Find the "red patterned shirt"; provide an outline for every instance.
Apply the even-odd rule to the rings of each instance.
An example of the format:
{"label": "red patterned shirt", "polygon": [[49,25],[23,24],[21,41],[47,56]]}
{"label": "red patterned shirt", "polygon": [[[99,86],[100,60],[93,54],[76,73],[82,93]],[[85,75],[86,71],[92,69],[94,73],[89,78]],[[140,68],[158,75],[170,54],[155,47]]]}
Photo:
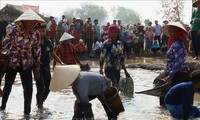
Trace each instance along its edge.
{"label": "red patterned shirt", "polygon": [[[58,45],[58,47],[56,51],[56,53],[64,63],[68,65],[70,64],[74,64],[79,63],[80,65],[80,60],[76,53],[76,51],[73,45],[74,44],[69,43],[69,44],[60,43],[62,44]],[[54,66],[56,63],[56,61],[54,61]]]}

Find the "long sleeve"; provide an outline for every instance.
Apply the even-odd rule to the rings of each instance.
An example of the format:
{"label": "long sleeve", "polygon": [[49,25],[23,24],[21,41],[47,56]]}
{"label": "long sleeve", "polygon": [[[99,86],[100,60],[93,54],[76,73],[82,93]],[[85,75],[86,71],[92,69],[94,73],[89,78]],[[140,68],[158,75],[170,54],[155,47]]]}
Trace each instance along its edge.
{"label": "long sleeve", "polygon": [[40,58],[41,60],[41,42],[39,32],[34,33],[37,35],[35,35],[36,39],[34,41],[33,45],[34,59],[35,59],[34,62],[35,67],[38,68],[40,67],[41,62]]}

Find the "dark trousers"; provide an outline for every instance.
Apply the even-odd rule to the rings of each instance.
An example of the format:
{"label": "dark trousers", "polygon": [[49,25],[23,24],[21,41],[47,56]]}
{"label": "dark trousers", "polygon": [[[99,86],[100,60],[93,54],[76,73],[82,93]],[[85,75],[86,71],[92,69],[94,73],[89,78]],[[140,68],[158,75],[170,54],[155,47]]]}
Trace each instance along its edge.
{"label": "dark trousers", "polygon": [[87,47],[87,55],[90,55],[92,51],[93,39],[86,39]]}
{"label": "dark trousers", "polygon": [[[175,86],[175,85],[180,83],[183,82],[187,82],[189,80],[189,76],[190,72],[189,72],[180,71],[176,73],[172,79],[171,86],[171,87]],[[165,96],[163,96],[159,98],[160,100],[160,105],[164,105],[164,98]],[[167,92],[162,94],[165,95],[168,91],[168,90],[164,92]]]}
{"label": "dark trousers", "polygon": [[115,87],[116,86],[118,88],[120,77],[120,70],[117,70],[116,67],[108,67],[106,68],[105,69],[105,73],[106,77],[111,79],[111,80]]}
{"label": "dark trousers", "polygon": [[109,120],[117,120],[117,117],[119,113],[116,113],[110,110],[103,97],[100,93],[99,95],[89,95],[89,99],[90,101],[96,98],[100,101],[107,115],[108,119]]}
{"label": "dark trousers", "polygon": [[1,109],[5,109],[6,107],[6,106],[8,99],[9,96],[12,88],[12,86],[15,80],[15,78],[17,74],[18,71],[21,79],[23,89],[24,99],[24,114],[29,114],[31,112],[31,108],[32,94],[33,90],[32,75],[32,67],[29,68],[25,70],[24,71],[22,66],[19,67],[15,68],[17,69],[8,68],[6,72],[5,79],[5,85],[3,91],[4,93],[2,98],[2,102]]}
{"label": "dark trousers", "polygon": [[158,40],[159,44],[159,46],[163,46],[161,44],[160,36],[156,36],[155,35],[154,40]]}
{"label": "dark trousers", "polygon": [[197,35],[197,31],[192,31],[191,33],[192,41],[193,49],[194,47],[195,56],[198,56],[200,51],[200,35]]}
{"label": "dark trousers", "polygon": [[48,67],[41,67],[40,70],[40,79],[38,80],[36,80],[36,84],[37,90],[36,97],[37,105],[42,105],[44,101],[45,101],[47,97],[50,92],[49,87],[51,79],[50,66],[46,66]]}

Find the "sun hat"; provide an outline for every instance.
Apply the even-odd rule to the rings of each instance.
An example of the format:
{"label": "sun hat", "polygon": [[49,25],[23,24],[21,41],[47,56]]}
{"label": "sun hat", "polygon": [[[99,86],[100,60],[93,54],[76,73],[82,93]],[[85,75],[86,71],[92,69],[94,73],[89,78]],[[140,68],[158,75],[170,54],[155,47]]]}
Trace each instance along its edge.
{"label": "sun hat", "polygon": [[30,9],[26,11],[21,15],[14,21],[15,25],[21,25],[22,24],[21,21],[25,20],[36,21],[41,24],[45,24],[45,21],[36,13],[32,10],[31,11]]}
{"label": "sun hat", "polygon": [[74,37],[68,33],[66,32],[65,31],[59,41],[60,42],[68,40],[74,39]]}
{"label": "sun hat", "polygon": [[197,2],[200,2],[199,0],[192,0],[193,3],[192,4],[193,7],[197,7]]}
{"label": "sun hat", "polygon": [[178,21],[174,22],[170,22],[165,26],[163,28],[163,33],[168,36],[169,36],[169,27],[172,26],[177,27],[181,29],[187,33],[187,31],[183,25],[181,25],[183,24]]}
{"label": "sun hat", "polygon": [[78,77],[81,70],[79,65],[59,65],[55,66],[52,77],[50,84],[49,89],[54,92],[59,91],[63,89],[65,89],[71,85],[76,79]]}

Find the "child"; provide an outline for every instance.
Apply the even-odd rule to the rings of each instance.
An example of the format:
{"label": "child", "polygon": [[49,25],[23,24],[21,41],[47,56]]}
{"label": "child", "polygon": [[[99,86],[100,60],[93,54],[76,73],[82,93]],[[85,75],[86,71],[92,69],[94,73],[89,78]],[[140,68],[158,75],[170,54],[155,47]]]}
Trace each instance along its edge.
{"label": "child", "polygon": [[170,113],[172,117],[180,119],[187,120],[190,116],[195,117],[199,117],[200,115],[199,109],[195,106],[193,106],[193,102],[194,96],[195,91],[200,88],[200,70],[194,70],[190,75],[190,82],[183,82],[176,85],[171,88],[168,92],[165,97],[165,104]]}
{"label": "child", "polygon": [[154,38],[154,34],[151,26],[150,25],[147,29],[147,31],[145,33],[145,51],[149,52],[151,48],[152,43]]}

